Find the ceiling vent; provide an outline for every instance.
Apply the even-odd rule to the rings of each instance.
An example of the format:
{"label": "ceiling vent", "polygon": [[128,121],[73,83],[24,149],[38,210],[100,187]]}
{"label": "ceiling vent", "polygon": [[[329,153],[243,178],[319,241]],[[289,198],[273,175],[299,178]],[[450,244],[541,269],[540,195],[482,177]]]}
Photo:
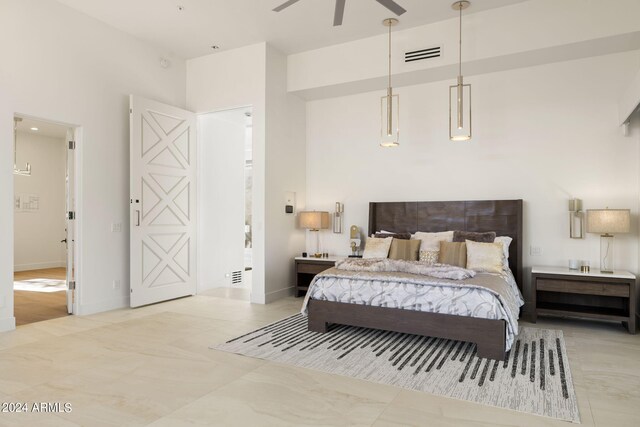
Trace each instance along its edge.
{"label": "ceiling vent", "polygon": [[434,47],[417,50],[411,51],[405,53],[405,63],[429,59],[437,58],[441,56],[441,46],[436,46],[438,47]]}

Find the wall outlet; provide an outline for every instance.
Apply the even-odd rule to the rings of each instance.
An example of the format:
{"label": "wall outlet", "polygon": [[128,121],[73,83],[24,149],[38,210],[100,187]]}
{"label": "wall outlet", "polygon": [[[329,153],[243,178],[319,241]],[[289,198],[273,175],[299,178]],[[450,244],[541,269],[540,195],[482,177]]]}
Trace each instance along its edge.
{"label": "wall outlet", "polygon": [[121,281],[119,279],[115,279],[114,281],[113,279],[113,283],[112,285],[114,290],[118,290],[121,289]]}
{"label": "wall outlet", "polygon": [[114,232],[121,232],[122,230],[122,223],[114,223],[112,224],[111,225],[111,231]]}
{"label": "wall outlet", "polygon": [[543,253],[542,247],[532,245],[531,247],[530,245],[530,255],[533,256],[541,256]]}

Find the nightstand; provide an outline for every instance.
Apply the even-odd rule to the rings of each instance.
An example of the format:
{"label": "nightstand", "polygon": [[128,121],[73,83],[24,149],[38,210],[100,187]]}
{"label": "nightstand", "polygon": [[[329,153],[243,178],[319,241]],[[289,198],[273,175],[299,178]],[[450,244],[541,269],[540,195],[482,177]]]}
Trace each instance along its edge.
{"label": "nightstand", "polygon": [[597,271],[586,273],[559,267],[533,267],[531,284],[534,310],[531,321],[535,322],[538,315],[587,318],[622,322],[632,334],[636,334],[636,308],[637,304],[636,279],[634,274],[624,271],[616,271],[612,274],[601,273]]}
{"label": "nightstand", "polygon": [[312,280],[317,274],[334,266],[336,261],[343,259],[345,257],[314,258],[315,257],[295,257],[295,271],[296,275],[295,296],[297,297],[305,295]]}

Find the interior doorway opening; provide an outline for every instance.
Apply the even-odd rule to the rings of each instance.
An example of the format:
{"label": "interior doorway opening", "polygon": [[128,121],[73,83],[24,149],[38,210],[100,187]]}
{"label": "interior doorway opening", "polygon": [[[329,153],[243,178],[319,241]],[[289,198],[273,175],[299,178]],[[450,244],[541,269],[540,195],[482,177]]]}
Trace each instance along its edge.
{"label": "interior doorway opening", "polygon": [[14,192],[13,196],[14,216],[14,315],[18,326],[73,314],[75,282],[75,222],[75,127],[20,115],[14,115]]}
{"label": "interior doorway opening", "polygon": [[198,115],[199,173],[199,293],[208,295],[249,301],[251,296],[253,264],[253,226],[252,222],[253,178],[253,156],[252,107],[232,109]]}

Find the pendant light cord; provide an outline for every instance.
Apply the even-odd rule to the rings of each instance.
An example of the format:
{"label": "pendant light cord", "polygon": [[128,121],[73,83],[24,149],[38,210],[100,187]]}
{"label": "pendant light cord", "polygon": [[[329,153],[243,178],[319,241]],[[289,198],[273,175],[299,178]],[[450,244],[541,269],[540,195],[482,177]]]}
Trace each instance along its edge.
{"label": "pendant light cord", "polygon": [[462,39],[462,3],[459,3],[459,76],[461,76],[462,75],[461,70],[461,59]]}
{"label": "pendant light cord", "polygon": [[392,27],[391,22],[389,22],[388,41],[388,88],[391,88],[391,25]]}

